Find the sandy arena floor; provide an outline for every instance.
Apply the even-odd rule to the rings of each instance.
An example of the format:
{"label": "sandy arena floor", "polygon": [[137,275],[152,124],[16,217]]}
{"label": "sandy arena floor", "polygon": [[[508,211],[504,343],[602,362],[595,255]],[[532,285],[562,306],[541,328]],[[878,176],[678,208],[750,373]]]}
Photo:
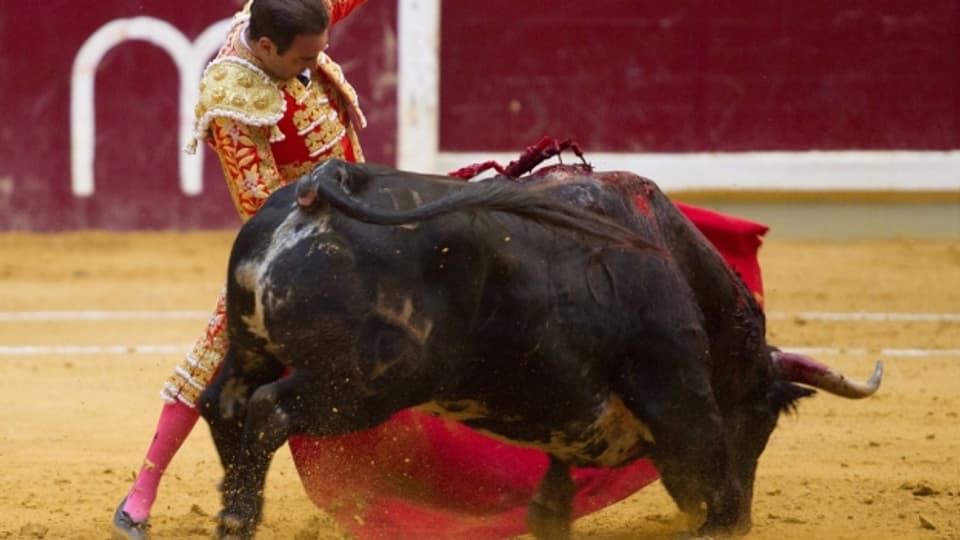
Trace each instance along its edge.
{"label": "sandy arena floor", "polygon": [[[753,540],[830,539],[960,539],[960,294],[960,240],[822,243],[770,240],[762,249],[769,312],[788,315],[770,320],[770,341],[784,346],[829,348],[818,357],[857,378],[869,376],[874,360],[883,356],[887,374],[879,395],[864,401],[850,401],[822,394],[802,403],[798,415],[784,418],[761,459],[754,506]],[[205,310],[214,306],[232,233],[0,235],[0,450],[0,538],[107,539],[112,511],[127,489],[155,426],[160,384],[201,329],[203,319],[141,320],[24,320],[10,313],[39,310]],[[200,424],[170,468],[154,511],[154,539],[209,539],[219,502],[215,487],[221,472],[205,425]],[[597,540],[651,539],[664,537],[684,526],[658,482],[619,504],[576,523],[575,538]],[[258,538],[296,540],[341,538],[306,498],[286,449],[277,454],[268,483],[266,516]],[[809,312],[953,313],[951,317],[901,321],[824,321],[791,314]],[[184,347],[158,354],[122,350],[97,354],[13,347],[80,345],[98,346],[180,344]],[[904,349],[940,349],[942,354],[906,353]]]}

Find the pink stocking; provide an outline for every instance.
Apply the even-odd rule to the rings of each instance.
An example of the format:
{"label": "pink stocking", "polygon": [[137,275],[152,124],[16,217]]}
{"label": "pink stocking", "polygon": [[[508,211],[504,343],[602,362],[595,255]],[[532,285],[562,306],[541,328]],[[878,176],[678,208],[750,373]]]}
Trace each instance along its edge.
{"label": "pink stocking", "polygon": [[141,522],[149,517],[151,508],[157,495],[158,486],[164,472],[174,456],[192,429],[199,417],[198,410],[177,400],[176,402],[163,405],[154,437],[148,450],[142,467],[128,495],[123,510],[127,512],[135,522]]}

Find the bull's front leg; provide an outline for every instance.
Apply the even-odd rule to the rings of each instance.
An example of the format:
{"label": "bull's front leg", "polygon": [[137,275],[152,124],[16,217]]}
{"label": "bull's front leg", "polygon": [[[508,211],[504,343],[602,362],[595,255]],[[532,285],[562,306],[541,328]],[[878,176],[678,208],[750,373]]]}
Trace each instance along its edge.
{"label": "bull's front leg", "polygon": [[743,535],[750,529],[750,499],[735,471],[729,450],[722,417],[712,392],[708,370],[707,345],[702,332],[686,331],[648,336],[637,360],[628,362],[616,381],[617,391],[634,414],[650,427],[655,443],[652,457],[660,473],[664,485],[681,510],[695,520],[704,519],[696,534],[707,536]]}
{"label": "bull's front leg", "polygon": [[573,512],[573,499],[576,493],[576,487],[570,475],[570,466],[551,455],[548,469],[542,480],[538,490],[528,508],[527,525],[536,538],[546,540],[567,540],[570,536]]}

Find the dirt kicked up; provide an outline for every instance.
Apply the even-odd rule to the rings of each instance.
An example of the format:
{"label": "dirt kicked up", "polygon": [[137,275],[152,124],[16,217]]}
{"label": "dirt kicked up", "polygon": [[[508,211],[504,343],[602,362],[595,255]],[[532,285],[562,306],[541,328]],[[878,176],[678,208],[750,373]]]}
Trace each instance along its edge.
{"label": "dirt kicked up", "polygon": [[[876,359],[884,359],[887,374],[878,395],[863,401],[849,401],[823,394],[802,402],[796,415],[782,419],[759,463],[750,539],[960,539],[960,239],[941,241],[887,241],[820,243],[769,240],[761,250],[771,342],[787,348],[804,348],[854,378],[868,377]],[[109,520],[142,458],[160,408],[159,386],[203,327],[202,312],[211,308],[220,289],[232,233],[0,235],[0,538],[97,539],[109,537]],[[156,539],[209,539],[220,504],[216,487],[221,471],[207,428],[201,422],[169,469],[154,510],[152,536]],[[265,517],[258,539],[342,539],[338,527],[307,500],[286,449],[277,454],[268,480]],[[685,527],[661,485],[657,482],[627,500],[575,523],[575,539],[614,540],[663,538]]]}

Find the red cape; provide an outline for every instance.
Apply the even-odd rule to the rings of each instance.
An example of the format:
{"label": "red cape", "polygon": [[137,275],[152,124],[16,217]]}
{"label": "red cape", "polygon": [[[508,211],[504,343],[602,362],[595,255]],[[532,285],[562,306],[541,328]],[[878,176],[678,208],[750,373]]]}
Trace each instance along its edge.
{"label": "red cape", "polygon": [[[547,457],[541,452],[500,443],[454,422],[409,409],[395,415],[387,422],[370,430],[329,438],[292,437],[289,442],[293,458],[308,496],[319,507],[332,514],[340,524],[360,540],[496,540],[526,533],[526,507],[546,470]],[[719,250],[731,267],[741,275],[750,290],[762,301],[762,282],[757,253],[767,226],[689,205],[676,204]],[[574,469],[573,476],[578,489],[573,503],[575,516],[580,517],[617,502],[659,478],[651,462],[643,460],[619,469]]]}

